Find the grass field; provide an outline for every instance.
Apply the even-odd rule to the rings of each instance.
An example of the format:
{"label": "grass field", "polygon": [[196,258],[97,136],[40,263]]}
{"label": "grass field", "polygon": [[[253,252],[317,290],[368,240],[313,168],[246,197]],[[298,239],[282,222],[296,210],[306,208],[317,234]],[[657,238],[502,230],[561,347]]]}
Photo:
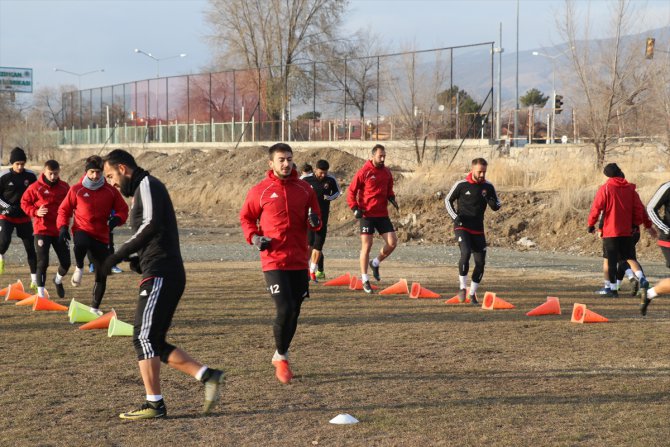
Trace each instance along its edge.
{"label": "grass field", "polygon": [[[275,312],[263,284],[259,262],[187,263],[188,284],[168,340],[210,365],[224,368],[228,378],[221,403],[210,417],[199,416],[203,387],[193,379],[166,368],[162,379],[168,419],[139,422],[120,421],[117,414],[141,403],[144,396],[130,337],[109,338],[101,331],[79,331],[63,313],[34,312],[5,302],[0,303],[0,409],[0,446],[265,445],[297,446],[370,445],[388,446],[469,445],[529,446],[568,445],[648,446],[667,445],[670,434],[668,422],[670,379],[670,306],[661,300],[652,304],[648,318],[639,317],[636,298],[602,299],[593,294],[594,275],[487,268],[484,286],[518,307],[508,311],[487,311],[468,306],[447,306],[440,300],[411,300],[404,296],[384,297],[319,285],[311,287],[312,297],[305,302],[290,356],[296,377],[291,385],[282,385],[275,379],[270,361],[274,349],[270,326]],[[405,276],[449,298],[456,292],[439,278],[456,277],[454,267],[384,263],[382,287],[388,285]],[[103,308],[115,307],[121,320],[132,322],[138,277],[127,273],[111,277]],[[612,323],[583,325],[569,323],[573,302],[581,302],[610,319]],[[542,303],[548,294],[560,297],[564,315],[529,318],[524,313]],[[86,274],[81,289],[68,289],[68,296],[88,304],[92,277]],[[330,278],[351,269],[351,261],[328,259]],[[358,417],[359,425],[335,426],[327,422],[341,412]],[[3,275],[6,283],[17,273],[27,276],[27,270]]]}

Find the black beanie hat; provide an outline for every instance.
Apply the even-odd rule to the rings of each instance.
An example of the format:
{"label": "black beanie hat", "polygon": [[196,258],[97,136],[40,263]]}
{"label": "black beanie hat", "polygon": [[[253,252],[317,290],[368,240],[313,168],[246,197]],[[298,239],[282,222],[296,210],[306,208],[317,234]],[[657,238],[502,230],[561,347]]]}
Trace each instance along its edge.
{"label": "black beanie hat", "polygon": [[25,154],[24,150],[19,147],[16,147],[11,151],[10,156],[10,164],[21,161],[26,162],[27,160],[26,154]]}
{"label": "black beanie hat", "polygon": [[610,178],[615,177],[625,178],[624,174],[621,170],[616,163],[610,163],[605,166],[603,171],[604,175],[605,175]]}

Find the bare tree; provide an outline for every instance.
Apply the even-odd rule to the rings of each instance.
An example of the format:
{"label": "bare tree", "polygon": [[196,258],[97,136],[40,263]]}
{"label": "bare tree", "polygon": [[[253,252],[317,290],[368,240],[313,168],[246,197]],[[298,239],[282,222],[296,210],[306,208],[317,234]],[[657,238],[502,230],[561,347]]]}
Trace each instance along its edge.
{"label": "bare tree", "polygon": [[566,0],[563,18],[559,28],[570,49],[570,73],[576,78],[574,83],[576,91],[569,97],[580,119],[580,127],[585,131],[593,145],[596,153],[596,163],[599,168],[603,165],[607,154],[618,137],[618,120],[633,113],[640,102],[640,95],[645,91],[648,74],[639,49],[625,44],[623,38],[630,30],[635,14],[630,0],[619,0],[611,5],[611,22],[608,28],[613,30],[614,35],[607,39],[590,42],[590,24],[589,15],[578,13],[574,0]]}
{"label": "bare tree", "polygon": [[230,68],[240,64],[245,68],[253,68],[259,70],[259,83],[258,90],[264,93],[264,106],[270,116],[277,120],[286,114],[291,93],[290,88],[291,77],[300,70],[297,64],[306,61],[310,48],[323,42],[334,40],[344,11],[347,5],[347,0],[210,0],[210,6],[206,16],[212,30],[211,42],[216,53],[215,65],[219,68]]}
{"label": "bare tree", "polygon": [[45,127],[53,129],[62,128],[64,123],[63,116],[63,94],[77,89],[71,85],[61,85],[58,87],[42,87],[36,90],[33,99],[33,113],[37,119],[40,119]]}

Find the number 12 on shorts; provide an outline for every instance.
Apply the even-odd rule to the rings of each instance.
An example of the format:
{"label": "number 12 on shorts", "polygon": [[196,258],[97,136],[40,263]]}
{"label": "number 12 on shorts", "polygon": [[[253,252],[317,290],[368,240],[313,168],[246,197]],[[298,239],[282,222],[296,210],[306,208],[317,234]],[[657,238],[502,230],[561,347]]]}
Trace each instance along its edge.
{"label": "number 12 on shorts", "polygon": [[280,291],[279,284],[273,284],[268,287],[268,288],[271,295],[277,294]]}

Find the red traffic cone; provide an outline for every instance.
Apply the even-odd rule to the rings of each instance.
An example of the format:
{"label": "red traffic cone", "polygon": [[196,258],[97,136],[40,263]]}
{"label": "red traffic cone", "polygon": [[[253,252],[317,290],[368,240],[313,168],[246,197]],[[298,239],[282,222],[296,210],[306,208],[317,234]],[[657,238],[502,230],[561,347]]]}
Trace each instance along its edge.
{"label": "red traffic cone", "polygon": [[407,294],[409,294],[409,289],[408,284],[406,279],[401,278],[398,282],[390,286],[379,292],[380,295]]}
{"label": "red traffic cone", "polygon": [[16,290],[25,291],[22,281],[19,278],[15,283],[8,285],[8,287],[1,289],[0,290],[0,297],[4,297],[6,295],[10,288],[14,288]]}
{"label": "red traffic cone", "polygon": [[482,309],[489,310],[508,309],[512,309],[516,307],[514,305],[502,299],[497,297],[495,293],[491,292],[486,292],[482,304]]}
{"label": "red traffic cone", "polygon": [[587,309],[585,304],[575,303],[573,309],[572,317],[570,322],[583,324],[584,323],[595,323],[608,322],[609,320],[605,317]]}
{"label": "red traffic cone", "polygon": [[424,288],[418,283],[412,283],[412,285],[409,297],[413,299],[422,298],[439,298],[440,295],[428,289]]}
{"label": "red traffic cone", "polygon": [[349,272],[345,274],[335,278],[328,281],[323,284],[325,286],[349,286],[349,285],[351,281],[351,276]]}
{"label": "red traffic cone", "polygon": [[68,307],[59,304],[46,298],[44,298],[37,296],[33,304],[33,311],[68,311]]}
{"label": "red traffic cone", "polygon": [[111,319],[116,316],[116,312],[112,309],[113,310],[101,316],[94,320],[79,327],[80,330],[107,329],[108,329]]}
{"label": "red traffic cone", "polygon": [[559,301],[557,297],[547,297],[547,301],[539,306],[530,311],[525,315],[529,316],[555,315],[561,315],[561,310]]}

